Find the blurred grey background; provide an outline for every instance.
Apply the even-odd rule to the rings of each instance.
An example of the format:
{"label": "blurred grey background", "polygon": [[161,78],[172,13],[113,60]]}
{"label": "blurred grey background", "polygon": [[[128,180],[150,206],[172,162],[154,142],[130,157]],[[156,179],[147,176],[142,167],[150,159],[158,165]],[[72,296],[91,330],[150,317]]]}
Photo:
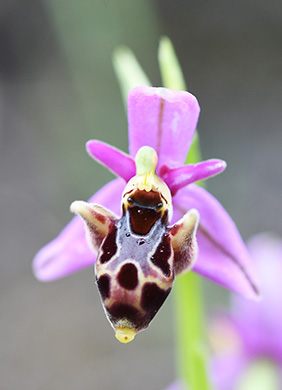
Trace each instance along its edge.
{"label": "blurred grey background", "polygon": [[[160,35],[171,37],[183,68],[189,90],[198,97],[201,107],[199,129],[203,158],[219,157],[228,161],[228,169],[220,176],[208,182],[208,188],[223,204],[233,217],[245,239],[258,232],[272,230],[282,233],[281,223],[282,71],[282,3],[277,1],[239,0],[235,1],[125,0],[45,0],[1,0],[0,5],[0,148],[1,192],[0,335],[0,387],[5,390],[94,389],[140,389],[161,390],[175,378],[173,339],[173,296],[169,299],[147,331],[139,335],[134,342],[126,346],[118,343],[104,315],[93,280],[93,269],[87,269],[62,280],[44,284],[36,281],[31,272],[31,259],[41,247],[57,235],[70,219],[69,206],[74,199],[87,199],[113,176],[85,154],[84,144],[88,139],[98,138],[127,151],[127,124],[118,87],[111,64],[112,51],[118,44],[126,44],[132,49],[155,86],[161,84],[157,61],[157,51]],[[204,284],[209,293],[207,304],[209,312],[219,302],[226,302],[227,291],[205,280]]]}

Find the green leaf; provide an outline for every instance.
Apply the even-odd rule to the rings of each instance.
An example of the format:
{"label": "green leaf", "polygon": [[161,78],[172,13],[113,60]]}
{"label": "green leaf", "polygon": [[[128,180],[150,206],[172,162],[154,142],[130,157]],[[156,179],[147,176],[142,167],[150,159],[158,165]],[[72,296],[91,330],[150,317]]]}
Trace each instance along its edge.
{"label": "green leaf", "polygon": [[159,44],[158,58],[159,64],[163,85],[164,87],[169,88],[175,90],[186,90],[186,85],[183,73],[177,57],[174,48],[170,39],[166,37],[162,37]]}
{"label": "green leaf", "polygon": [[136,86],[141,85],[145,85],[150,86],[151,84],[148,78],[133,53],[127,46],[121,46],[116,48],[113,54],[112,60],[114,69],[120,88],[125,108],[126,110],[127,104],[127,99],[129,91]]}

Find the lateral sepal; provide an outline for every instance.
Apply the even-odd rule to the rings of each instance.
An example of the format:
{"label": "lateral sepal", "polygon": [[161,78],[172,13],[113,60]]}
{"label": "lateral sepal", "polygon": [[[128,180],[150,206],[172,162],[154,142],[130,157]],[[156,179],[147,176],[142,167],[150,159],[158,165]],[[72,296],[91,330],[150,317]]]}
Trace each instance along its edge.
{"label": "lateral sepal", "polygon": [[100,247],[102,242],[109,232],[111,227],[114,225],[117,220],[117,216],[116,216],[110,211],[102,206],[93,203],[89,203],[82,201],[74,201],[70,207],[71,212],[75,213],[81,216],[84,221],[86,225],[86,229],[87,237],[89,243],[94,250],[94,251],[98,251],[99,247]]}

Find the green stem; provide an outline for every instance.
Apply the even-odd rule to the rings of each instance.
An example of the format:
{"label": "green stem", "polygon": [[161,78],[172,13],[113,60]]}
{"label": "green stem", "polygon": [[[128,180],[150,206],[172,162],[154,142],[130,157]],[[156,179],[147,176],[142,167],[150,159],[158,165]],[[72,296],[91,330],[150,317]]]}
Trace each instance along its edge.
{"label": "green stem", "polygon": [[207,370],[207,354],[205,348],[204,337],[204,316],[202,290],[200,277],[192,271],[177,278],[174,289],[175,291],[174,295],[176,307],[176,331],[178,375],[186,390],[205,390],[212,389],[208,379]]}
{"label": "green stem", "polygon": [[[207,355],[205,345],[205,312],[202,291],[201,280],[197,274],[190,272],[177,278],[174,290],[174,295],[176,307],[176,334],[178,375],[183,385],[185,390],[207,390],[212,388],[208,378],[207,365]],[[168,38],[164,37],[160,40],[159,53],[159,62],[163,83],[165,87],[177,90],[186,90],[186,85],[181,68],[172,44]],[[191,146],[189,152],[186,162],[192,164],[201,161],[198,133],[196,132]],[[197,185],[204,185],[201,181]]]}
{"label": "green stem", "polygon": [[[178,375],[184,386],[184,390],[207,390],[212,388],[208,375],[207,364],[207,355],[205,343],[205,313],[203,295],[202,291],[201,280],[199,276],[193,272],[189,272],[177,278],[175,285],[175,292],[174,296],[176,305],[176,334]],[[196,132],[187,159],[186,163],[195,163],[201,160],[198,135]],[[197,184],[203,185],[201,182]]]}

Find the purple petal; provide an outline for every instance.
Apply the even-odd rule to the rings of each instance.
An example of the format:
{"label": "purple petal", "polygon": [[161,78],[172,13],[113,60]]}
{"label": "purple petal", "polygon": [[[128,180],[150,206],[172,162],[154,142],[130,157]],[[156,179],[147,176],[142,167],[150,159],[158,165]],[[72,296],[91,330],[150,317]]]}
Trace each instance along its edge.
{"label": "purple petal", "polygon": [[127,181],[129,181],[136,173],[136,169],[134,160],[130,156],[114,147],[110,145],[97,140],[91,140],[86,143],[86,148],[89,155],[112,171],[113,173]]}
{"label": "purple petal", "polygon": [[249,353],[253,355],[264,354],[278,360],[282,366],[282,287],[281,283],[282,267],[282,240],[273,235],[264,233],[253,237],[248,243],[248,247],[253,257],[258,268],[258,272],[261,278],[261,290],[262,298],[259,304],[241,299],[238,297],[234,297],[232,311],[236,319],[240,323],[242,330],[242,335]]}
{"label": "purple petal", "polygon": [[165,166],[162,167],[160,171],[160,176],[166,183],[170,189],[173,195],[180,189],[187,185],[195,182],[201,180],[206,179],[210,177],[218,174],[222,172],[226,167],[226,162],[222,160],[216,159],[211,159],[195,164],[191,164],[182,166],[178,168],[171,169]]}
{"label": "purple petal", "polygon": [[144,86],[139,86],[131,90],[128,97],[129,146],[130,154],[134,158],[140,147],[147,145],[155,149],[159,158],[159,167],[166,165],[170,167],[175,167],[183,165],[194,134],[199,114],[199,106],[196,98],[190,93],[183,91],[174,91],[163,88],[155,88]]}
{"label": "purple petal", "polygon": [[[80,217],[76,216],[72,220],[63,230],[57,238],[52,241],[40,250],[35,257],[33,263],[33,271],[36,277],[42,281],[49,281],[61,278],[67,275],[75,272],[83,268],[94,264],[96,256],[90,249],[86,241],[84,224]],[[93,203],[97,203],[110,209],[120,216],[121,195],[125,185],[123,179],[116,179],[105,186],[96,193],[89,201]]]}
{"label": "purple petal", "polygon": [[257,279],[250,255],[233,221],[226,211],[216,199],[204,189],[196,185],[192,184],[187,188],[180,189],[173,200],[176,217],[178,217],[191,208],[195,208],[199,211],[200,217],[200,222],[197,235],[199,250],[199,255],[194,267],[195,271],[212,280],[248,298],[257,299],[258,295]]}

